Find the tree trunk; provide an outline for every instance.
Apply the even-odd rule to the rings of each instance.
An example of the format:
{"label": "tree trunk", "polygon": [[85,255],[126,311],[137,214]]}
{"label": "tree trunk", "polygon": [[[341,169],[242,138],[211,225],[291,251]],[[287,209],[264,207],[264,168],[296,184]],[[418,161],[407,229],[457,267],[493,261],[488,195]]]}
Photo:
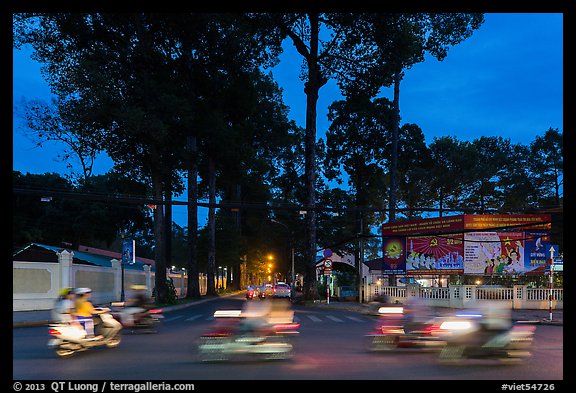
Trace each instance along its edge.
{"label": "tree trunk", "polygon": [[394,94],[393,101],[394,119],[392,131],[392,152],[390,174],[390,193],[389,222],[394,222],[395,219],[397,179],[398,147],[398,139],[400,118],[399,99],[399,92],[401,77],[401,72],[397,72],[394,77]]}
{"label": "tree trunk", "polygon": [[216,243],[215,239],[216,235],[215,215],[216,191],[216,171],[213,157],[209,157],[209,202],[210,204],[208,216],[208,253],[207,276],[207,295],[216,295],[215,280],[215,271],[216,265],[215,261],[216,247]]}
{"label": "tree trunk", "polygon": [[165,195],[164,216],[164,231],[164,240],[165,260],[168,267],[172,266],[172,202],[172,193],[170,187],[166,187],[164,194]]}
{"label": "tree trunk", "polygon": [[[401,75],[401,71],[397,71],[394,77],[394,94],[393,99],[394,119],[392,131],[392,152],[390,174],[390,198],[389,217],[388,222],[395,222],[395,216],[396,202],[397,180],[398,146],[398,138],[400,123],[399,94]],[[389,278],[389,284],[392,283],[392,286],[396,286],[396,277],[393,273]]]}
{"label": "tree trunk", "polygon": [[314,300],[318,299],[318,293],[316,275],[316,215],[315,209],[316,155],[315,156],[316,138],[316,125],[318,93],[321,86],[323,85],[321,81],[317,56],[318,56],[319,29],[318,20],[318,15],[310,14],[311,35],[310,42],[310,50],[308,62],[308,81],[306,82],[304,91],[307,97],[305,133],[305,141],[306,209],[305,227],[306,231],[305,262],[305,272],[304,295],[309,300]]}
{"label": "tree trunk", "polygon": [[[164,210],[162,204],[157,204],[154,210],[154,229],[155,245],[154,249],[155,265],[155,303],[162,304],[166,303],[168,299],[167,294],[167,284],[166,265],[164,249]],[[152,176],[154,200],[161,201],[163,200],[163,191],[162,182],[158,173],[153,173]]]}
{"label": "tree trunk", "polygon": [[188,178],[188,206],[187,210],[188,216],[188,247],[189,251],[187,264],[188,284],[186,298],[199,298],[201,295],[199,281],[199,272],[197,252],[198,218],[198,210],[197,206],[198,190],[197,178],[198,176],[197,159],[196,152],[197,154],[196,136],[188,136],[187,143],[188,149],[191,155],[189,163]]}

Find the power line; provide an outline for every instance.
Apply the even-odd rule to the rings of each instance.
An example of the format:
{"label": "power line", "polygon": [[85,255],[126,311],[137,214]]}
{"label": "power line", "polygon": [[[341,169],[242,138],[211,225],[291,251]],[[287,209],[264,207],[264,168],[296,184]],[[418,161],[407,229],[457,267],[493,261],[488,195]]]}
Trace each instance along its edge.
{"label": "power line", "polygon": [[[310,211],[339,213],[340,212],[377,212],[384,213],[389,212],[390,208],[364,206],[342,207],[312,206],[301,205],[273,202],[219,202],[215,203],[205,202],[195,202],[172,200],[168,201],[151,197],[147,197],[122,194],[106,194],[46,189],[38,189],[14,187],[13,190],[14,194],[23,195],[34,195],[46,197],[56,197],[65,199],[84,200],[132,204],[151,205],[194,206],[210,208],[229,209],[279,210],[296,211],[303,212]],[[478,212],[480,209],[468,208],[428,208],[424,207],[412,208],[408,208],[396,207],[395,211],[407,213],[420,212],[444,212],[449,213],[453,212],[470,213]],[[481,213],[507,213],[522,212],[526,213],[528,209],[483,209]],[[546,211],[548,210],[544,209],[532,209],[528,211],[533,213]]]}

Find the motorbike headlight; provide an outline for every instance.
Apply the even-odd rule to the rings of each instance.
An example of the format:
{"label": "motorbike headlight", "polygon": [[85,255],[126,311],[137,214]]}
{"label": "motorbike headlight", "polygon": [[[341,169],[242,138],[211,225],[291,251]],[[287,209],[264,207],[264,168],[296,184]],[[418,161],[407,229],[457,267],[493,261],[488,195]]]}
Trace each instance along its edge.
{"label": "motorbike headlight", "polygon": [[403,314],[403,307],[387,307],[383,306],[378,309],[378,313],[381,314]]}
{"label": "motorbike headlight", "polygon": [[441,331],[442,330],[447,330],[460,331],[472,329],[473,325],[470,321],[444,321],[440,326]]}

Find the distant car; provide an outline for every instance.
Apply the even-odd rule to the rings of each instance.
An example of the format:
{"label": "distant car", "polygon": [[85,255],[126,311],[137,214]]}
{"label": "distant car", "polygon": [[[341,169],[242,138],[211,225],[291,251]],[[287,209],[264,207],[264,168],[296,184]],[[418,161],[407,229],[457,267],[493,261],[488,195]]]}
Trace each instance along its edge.
{"label": "distant car", "polygon": [[269,298],[273,297],[273,288],[272,284],[266,284],[260,287],[260,298]]}
{"label": "distant car", "polygon": [[277,283],[273,288],[273,294],[272,296],[276,298],[290,298],[291,296],[291,289],[289,285],[285,283]]}
{"label": "distant car", "polygon": [[259,298],[260,296],[260,290],[258,286],[248,286],[247,289],[246,294],[246,298],[247,300],[251,300],[255,298]]}

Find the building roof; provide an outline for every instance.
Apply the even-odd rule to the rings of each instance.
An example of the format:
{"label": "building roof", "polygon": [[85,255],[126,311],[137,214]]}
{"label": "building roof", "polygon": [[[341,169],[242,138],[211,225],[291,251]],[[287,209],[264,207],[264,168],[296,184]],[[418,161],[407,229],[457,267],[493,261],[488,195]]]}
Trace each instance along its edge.
{"label": "building roof", "polygon": [[381,271],[382,269],[383,258],[377,258],[367,261],[365,261],[364,264],[368,267],[370,271]]}
{"label": "building roof", "polygon": [[[13,260],[32,262],[59,262],[55,254],[64,250],[74,253],[73,260],[73,264],[80,264],[97,266],[112,267],[111,259],[116,259],[121,260],[121,254],[117,253],[118,257],[113,257],[99,253],[81,251],[36,243],[30,243],[29,245],[13,253]],[[141,270],[145,264],[150,265],[141,258],[136,257],[136,263],[125,265],[125,269],[136,269]],[[154,265],[151,265],[153,271]]]}

